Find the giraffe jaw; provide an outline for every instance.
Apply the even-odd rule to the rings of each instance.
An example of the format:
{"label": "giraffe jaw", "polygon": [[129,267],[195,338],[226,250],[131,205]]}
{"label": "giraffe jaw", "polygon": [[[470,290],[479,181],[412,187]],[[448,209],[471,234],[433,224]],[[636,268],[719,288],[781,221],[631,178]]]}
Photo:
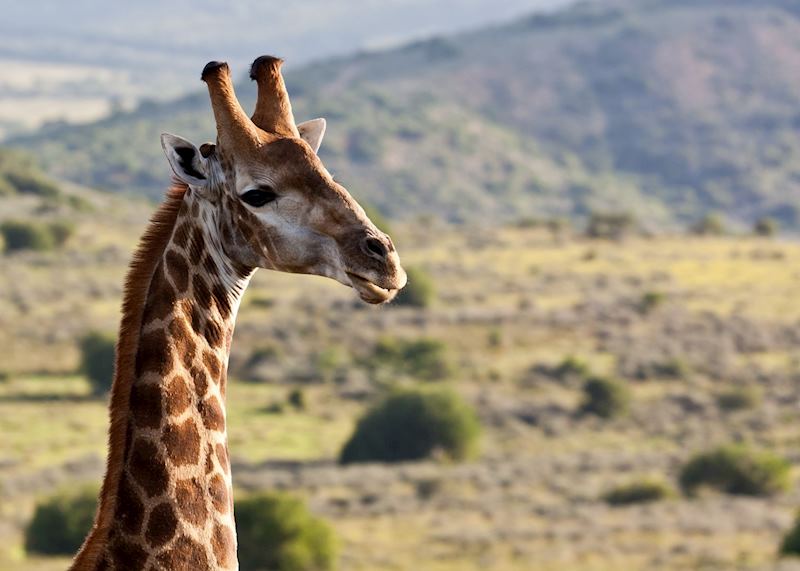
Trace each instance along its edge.
{"label": "giraffe jaw", "polygon": [[364,302],[372,304],[382,304],[391,301],[398,293],[399,289],[389,289],[383,288],[363,277],[347,271],[348,278],[350,279],[351,285],[358,293],[360,297]]}

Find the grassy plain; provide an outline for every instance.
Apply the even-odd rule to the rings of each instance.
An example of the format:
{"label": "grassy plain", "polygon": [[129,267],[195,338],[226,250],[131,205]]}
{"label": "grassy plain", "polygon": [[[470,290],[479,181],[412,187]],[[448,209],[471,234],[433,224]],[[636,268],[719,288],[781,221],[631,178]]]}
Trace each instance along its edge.
{"label": "grassy plain", "polygon": [[[230,444],[237,492],[282,487],[307,497],[313,510],[331,520],[343,542],[341,569],[360,571],[395,570],[601,571],[651,569],[789,569],[774,554],[800,500],[800,487],[773,498],[736,498],[714,495],[620,508],[609,507],[600,499],[609,488],[641,476],[659,476],[674,484],[678,468],[691,453],[722,442],[741,441],[773,450],[800,464],[799,359],[800,243],[744,237],[704,238],[669,236],[610,242],[528,228],[451,227],[424,220],[393,228],[404,263],[424,268],[435,278],[438,293],[431,308],[364,307],[349,289],[322,279],[262,272],[255,277],[242,306],[233,349],[228,399]],[[124,268],[150,207],[121,197],[87,196],[94,208],[75,215],[78,230],[61,252],[11,254],[0,259],[0,544],[0,570],[49,571],[64,568],[67,560],[26,557],[21,534],[36,501],[62,487],[97,481],[102,473],[106,424],[105,401],[93,396],[79,372],[76,340],[88,329],[115,330]],[[455,371],[448,382],[476,406],[484,427],[481,457],[462,466],[432,461],[395,466],[337,467],[335,458],[364,408],[384,391],[364,364],[377,340],[387,336],[441,339]],[[621,378],[633,389],[633,408],[627,417],[606,421],[579,415],[582,379],[554,374],[554,367],[570,356],[586,363],[592,372]],[[722,408],[718,395],[734,387],[756,387],[760,398],[747,409],[733,411]],[[37,203],[20,199],[0,216],[39,216]],[[304,411],[286,405],[289,390],[301,386],[308,404]]]}

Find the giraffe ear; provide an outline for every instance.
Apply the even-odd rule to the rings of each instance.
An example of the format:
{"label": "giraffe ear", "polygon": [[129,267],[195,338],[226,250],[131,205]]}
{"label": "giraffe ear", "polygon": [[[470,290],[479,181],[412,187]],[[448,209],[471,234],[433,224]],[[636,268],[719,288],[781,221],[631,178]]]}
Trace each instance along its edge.
{"label": "giraffe ear", "polygon": [[186,139],[164,132],[161,136],[161,144],[170,165],[176,176],[185,183],[194,187],[203,187],[207,186],[206,168],[207,162],[198,148]]}
{"label": "giraffe ear", "polygon": [[297,125],[297,128],[301,138],[307,142],[316,153],[318,152],[326,129],[326,120],[323,118],[317,118],[303,122]]}

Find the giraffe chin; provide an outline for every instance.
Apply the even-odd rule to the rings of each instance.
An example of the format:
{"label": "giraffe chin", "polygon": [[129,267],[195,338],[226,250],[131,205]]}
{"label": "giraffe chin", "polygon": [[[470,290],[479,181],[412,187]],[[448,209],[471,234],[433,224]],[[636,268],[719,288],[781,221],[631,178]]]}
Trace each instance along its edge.
{"label": "giraffe chin", "polygon": [[373,304],[382,304],[391,301],[398,293],[398,289],[385,289],[358,275],[348,272],[347,274],[350,279],[352,286],[358,293],[363,302]]}

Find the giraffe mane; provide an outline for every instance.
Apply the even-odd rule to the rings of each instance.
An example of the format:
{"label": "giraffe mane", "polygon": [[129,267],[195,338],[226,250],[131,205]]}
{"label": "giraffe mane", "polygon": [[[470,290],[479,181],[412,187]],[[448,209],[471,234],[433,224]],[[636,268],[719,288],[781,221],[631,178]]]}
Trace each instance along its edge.
{"label": "giraffe mane", "polygon": [[124,286],[123,311],[116,348],[114,376],[111,392],[108,456],[105,475],[99,497],[99,501],[93,526],[71,566],[70,571],[88,571],[94,569],[105,545],[116,507],[116,498],[122,471],[126,446],[129,403],[132,385],[135,379],[135,362],[145,302],[154,272],[169,241],[188,186],[179,180],[174,180],[165,198],[150,219],[148,226],[137,247],[129,267]]}

